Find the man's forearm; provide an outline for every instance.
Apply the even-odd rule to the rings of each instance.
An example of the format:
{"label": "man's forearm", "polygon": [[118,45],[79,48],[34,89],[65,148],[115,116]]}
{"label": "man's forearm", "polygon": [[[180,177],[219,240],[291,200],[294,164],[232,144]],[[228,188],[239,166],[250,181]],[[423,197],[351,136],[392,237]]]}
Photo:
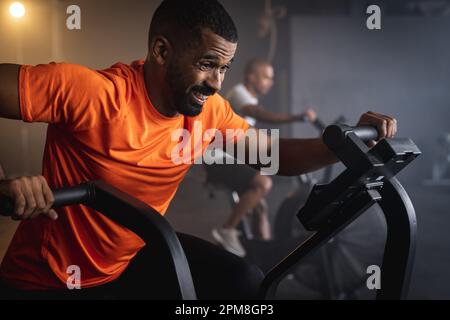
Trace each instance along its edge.
{"label": "man's forearm", "polygon": [[296,121],[295,117],[291,115],[283,113],[275,113],[265,109],[260,106],[247,106],[242,109],[244,115],[252,117],[259,121],[270,123],[290,123]]}
{"label": "man's forearm", "polygon": [[19,72],[20,66],[12,64],[0,64],[0,118],[20,119],[19,96],[18,82],[19,76]]}
{"label": "man's forearm", "polygon": [[279,171],[278,175],[292,176],[314,171],[337,162],[338,160],[323,142],[322,139],[280,139],[279,154]]}

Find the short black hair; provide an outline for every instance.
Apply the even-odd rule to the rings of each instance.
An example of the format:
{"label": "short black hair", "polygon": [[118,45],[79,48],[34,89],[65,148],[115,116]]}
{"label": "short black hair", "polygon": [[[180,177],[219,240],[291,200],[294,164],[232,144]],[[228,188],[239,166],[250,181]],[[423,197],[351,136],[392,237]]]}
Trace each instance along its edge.
{"label": "short black hair", "polygon": [[203,29],[209,29],[219,36],[230,42],[234,43],[238,43],[238,33],[234,21],[222,5],[216,0],[164,0],[154,13],[151,24],[149,34],[149,46],[154,36],[159,35],[163,35],[169,38],[175,34],[172,33],[187,32],[194,38]]}

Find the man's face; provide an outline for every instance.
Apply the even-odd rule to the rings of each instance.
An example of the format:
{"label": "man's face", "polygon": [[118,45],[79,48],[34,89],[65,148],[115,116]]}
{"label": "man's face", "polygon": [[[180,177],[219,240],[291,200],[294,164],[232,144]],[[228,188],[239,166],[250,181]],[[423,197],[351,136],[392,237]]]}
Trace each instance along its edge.
{"label": "man's face", "polygon": [[266,95],[271,89],[274,83],[274,71],[272,66],[268,65],[259,65],[254,72],[253,77],[253,86],[255,89],[258,95]]}
{"label": "man's face", "polygon": [[224,77],[227,70],[231,66],[238,44],[229,42],[208,29],[201,30],[200,41],[195,41],[185,49],[175,49],[173,57],[167,67],[167,82],[169,85],[169,94],[173,97],[172,101],[176,110],[181,114],[188,116],[196,116],[200,114],[203,106],[209,96],[218,92],[221,88]]}

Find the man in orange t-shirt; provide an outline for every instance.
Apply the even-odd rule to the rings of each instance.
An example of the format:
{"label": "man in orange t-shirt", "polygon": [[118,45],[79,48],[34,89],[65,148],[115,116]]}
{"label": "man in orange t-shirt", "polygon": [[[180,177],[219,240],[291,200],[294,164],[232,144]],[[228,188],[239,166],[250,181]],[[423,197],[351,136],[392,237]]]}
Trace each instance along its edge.
{"label": "man in orange t-shirt", "polygon": [[[141,200],[164,214],[179,185],[189,168],[189,164],[173,162],[172,152],[179,142],[172,139],[172,133],[181,128],[193,132],[196,121],[202,124],[202,133],[213,128],[224,134],[227,129],[248,129],[246,122],[233,112],[228,102],[218,95],[226,71],[232,63],[237,46],[237,32],[231,17],[216,0],[164,0],[154,14],[149,33],[149,51],[146,61],[136,61],[129,65],[119,63],[105,70],[97,71],[73,64],[51,64],[32,66],[0,65],[0,117],[49,123],[43,162],[43,176],[27,177],[0,181],[0,194],[16,201],[14,218],[22,221],[0,266],[0,289],[10,298],[59,297],[63,296],[88,298],[109,296],[113,290],[126,292],[125,287],[133,289],[146,274],[154,275],[154,297],[164,297],[164,283],[158,283],[161,266],[145,257],[142,240],[125,228],[83,205],[51,210],[53,199],[52,188],[75,185],[87,180],[101,179]],[[189,262],[199,298],[255,298],[262,276],[260,270],[241,259],[205,241],[186,235],[178,235]],[[336,161],[320,139],[280,139],[280,174],[295,175],[320,168]],[[374,113],[362,115],[360,123],[377,125],[382,137],[392,137],[396,131],[396,119]],[[82,290],[67,291],[67,268],[72,265],[80,266]],[[213,140],[202,141],[201,152]]]}

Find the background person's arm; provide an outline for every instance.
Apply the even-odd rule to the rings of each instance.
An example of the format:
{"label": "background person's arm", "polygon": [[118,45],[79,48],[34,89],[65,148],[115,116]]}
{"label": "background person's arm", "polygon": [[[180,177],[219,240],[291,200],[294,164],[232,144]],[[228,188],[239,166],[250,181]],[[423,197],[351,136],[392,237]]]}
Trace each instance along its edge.
{"label": "background person's arm", "polygon": [[278,113],[272,112],[259,105],[247,105],[240,108],[243,115],[252,117],[259,121],[270,123],[290,123],[298,121],[304,121],[308,120],[310,121],[314,121],[316,117],[316,113],[311,109],[305,110],[307,111],[303,113],[298,115],[293,115],[282,113]]}
{"label": "background person's arm", "polygon": [[243,107],[242,106],[241,111],[243,115],[252,117],[259,121],[271,123],[288,123],[300,120],[294,116],[288,114],[280,113],[275,113],[268,110],[258,105],[247,105]]}
{"label": "background person's arm", "polygon": [[5,118],[19,120],[21,119],[19,97],[19,75],[20,65],[10,64],[0,64],[0,118]]}

